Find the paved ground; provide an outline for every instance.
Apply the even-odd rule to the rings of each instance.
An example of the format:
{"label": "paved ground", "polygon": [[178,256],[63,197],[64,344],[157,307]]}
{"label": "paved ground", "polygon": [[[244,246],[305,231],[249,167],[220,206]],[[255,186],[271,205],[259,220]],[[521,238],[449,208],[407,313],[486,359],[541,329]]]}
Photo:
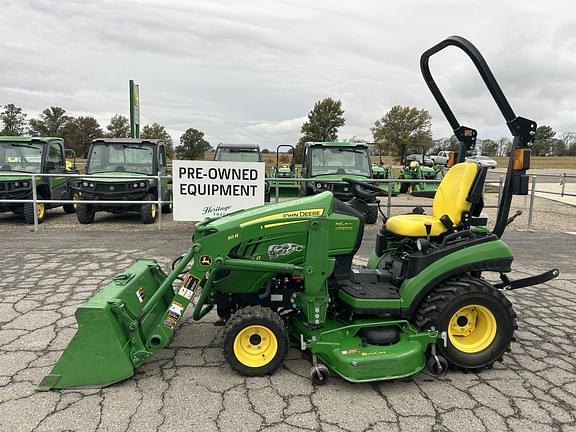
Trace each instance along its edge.
{"label": "paved ground", "polygon": [[35,390],[37,383],[48,372],[75,331],[74,311],[106,281],[138,257],[155,256],[165,265],[189,246],[191,231],[153,231],[119,234],[104,231],[95,236],[83,232],[3,233],[4,253],[0,260],[0,431],[54,430],[103,431],[145,430],[244,431],[287,431],[310,430],[341,431],[514,430],[521,431],[576,430],[576,361],[573,325],[576,320],[576,275],[570,255],[576,245],[576,236],[557,234],[509,233],[508,239],[516,253],[517,275],[533,272],[533,262],[540,269],[558,266],[563,273],[559,279],[542,286],[517,291],[509,295],[518,313],[520,327],[512,353],[492,369],[478,374],[453,373],[439,379],[423,373],[410,379],[374,384],[349,384],[335,377],[327,386],[314,387],[307,378],[309,363],[293,348],[284,367],[271,377],[244,378],[234,373],[224,362],[219,346],[219,328],[212,325],[213,317],[199,324],[186,319],[170,346],[138,370],[134,378],[104,389],[42,393]]}

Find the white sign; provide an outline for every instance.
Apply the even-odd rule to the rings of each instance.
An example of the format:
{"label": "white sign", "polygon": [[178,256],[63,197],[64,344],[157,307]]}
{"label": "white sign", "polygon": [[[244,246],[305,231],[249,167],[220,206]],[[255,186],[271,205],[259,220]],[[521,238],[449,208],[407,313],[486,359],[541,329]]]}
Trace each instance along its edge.
{"label": "white sign", "polygon": [[265,163],[261,162],[246,163],[242,162],[196,161],[174,160],[172,169],[173,181],[173,217],[175,221],[199,221],[207,217],[218,217],[239,210],[258,206],[264,204],[265,188]]}

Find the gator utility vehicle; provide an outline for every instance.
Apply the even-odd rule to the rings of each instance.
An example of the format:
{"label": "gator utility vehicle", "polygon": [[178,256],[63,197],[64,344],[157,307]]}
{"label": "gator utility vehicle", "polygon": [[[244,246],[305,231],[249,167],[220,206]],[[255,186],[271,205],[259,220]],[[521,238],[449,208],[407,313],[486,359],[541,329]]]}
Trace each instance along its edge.
{"label": "gator utility vehicle", "polygon": [[[196,225],[190,251],[175,261],[172,271],[166,275],[155,260],[139,260],[77,311],[78,331],[50,374],[43,379],[40,389],[110,384],[132,376],[136,367],[169,344],[189,304],[193,306],[192,318],[198,321],[214,309],[225,325],[223,332],[223,353],[231,368],[245,376],[272,374],[284,361],[290,338],[312,356],[310,375],[314,383],[325,384],[331,372],[353,382],[396,379],[418,373],[427,365],[432,374],[444,374],[449,365],[469,370],[490,367],[509,350],[516,324],[516,314],[501,290],[537,284],[557,276],[557,269],[525,279],[509,280],[513,253],[501,238],[507,223],[512,194],[527,194],[529,158],[536,123],[515,115],[479,52],[462,37],[450,37],[424,53],[420,64],[428,85],[465,148],[471,141],[470,128],[460,127],[432,79],[428,67],[428,57],[447,46],[458,46],[471,57],[501,110],[514,137],[512,151],[495,226],[492,232],[476,226],[487,222],[478,216],[482,206],[482,186],[487,172],[473,163],[458,163],[447,173],[436,195],[432,215],[413,214],[397,216],[385,220],[378,237],[372,268],[354,268],[351,263],[363,239],[364,219],[358,211],[326,192],[287,202],[240,211],[215,219],[206,219]],[[371,200],[373,194],[382,194],[379,188],[356,179],[345,178],[356,199]],[[502,282],[494,285],[483,277],[485,271],[500,273]],[[465,151],[459,151],[458,162],[462,162]],[[182,285],[172,286],[178,277]]]}
{"label": "gator utility vehicle", "polygon": [[214,156],[214,161],[253,162],[262,162],[261,154],[259,146],[255,144],[224,144],[220,143],[217,147]]}
{"label": "gator utility vehicle", "polygon": [[[261,155],[260,148],[257,144],[226,144],[220,143],[217,147],[214,156],[214,161],[246,162],[263,162]],[[265,184],[265,202],[270,202],[270,186],[267,181]]]}
{"label": "gator utility vehicle", "polygon": [[359,200],[355,197],[351,186],[342,179],[346,178],[369,181],[372,177],[371,164],[368,144],[341,141],[333,142],[309,142],[305,144],[302,171],[302,178],[310,179],[310,182],[300,182],[300,196],[309,196],[327,191],[332,192],[335,198],[341,201],[346,201],[363,214],[368,224],[374,224],[378,217],[378,212],[376,198],[370,201]]}
{"label": "gator utility vehicle", "polygon": [[[0,141],[0,200],[26,200],[33,199],[32,178],[28,174],[63,174],[75,172],[75,161],[66,161],[66,152],[62,138],[51,137],[10,136],[1,136]],[[54,200],[58,199],[71,200],[72,196],[65,177],[56,176],[52,177],[36,177],[36,194],[38,200]],[[27,223],[34,224],[34,208],[33,203],[22,203],[0,202],[0,212],[11,211],[19,215],[23,215]],[[66,213],[74,213],[75,209],[73,205],[37,203],[36,211],[37,215],[37,220],[40,224],[45,220],[47,209],[62,206]],[[70,171],[66,166],[70,164]]]}
{"label": "gator utility vehicle", "polygon": [[[93,223],[96,212],[103,211],[120,214],[125,213],[139,213],[143,224],[153,224],[157,217],[158,179],[141,178],[145,176],[167,175],[167,163],[165,146],[162,141],[150,139],[115,138],[100,138],[92,141],[86,167],[87,177],[72,181],[72,187],[79,195],[79,201],[76,208],[78,221],[83,224]],[[167,179],[163,179],[161,188],[162,196],[162,201],[170,201],[172,195],[171,182]],[[81,201],[125,201],[125,204],[95,203],[84,203]],[[163,204],[162,213],[170,213],[172,208],[170,204]],[[138,204],[132,204],[131,201],[150,201],[150,203]]]}

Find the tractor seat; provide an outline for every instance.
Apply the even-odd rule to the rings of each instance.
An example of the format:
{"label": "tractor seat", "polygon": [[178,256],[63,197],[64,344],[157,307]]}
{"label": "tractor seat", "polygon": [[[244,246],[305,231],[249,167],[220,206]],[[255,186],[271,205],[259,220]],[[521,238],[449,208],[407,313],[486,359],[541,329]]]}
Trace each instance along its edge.
{"label": "tractor seat", "polygon": [[454,226],[460,224],[462,213],[471,211],[472,203],[470,199],[471,191],[478,188],[473,186],[479,181],[483,183],[485,175],[477,176],[479,169],[477,163],[459,163],[450,168],[438,187],[433,202],[432,215],[418,214],[407,214],[390,217],[385,224],[386,230],[400,236],[407,237],[427,237],[425,225],[431,225],[431,237],[439,236],[449,230],[449,225],[440,219],[447,216]]}

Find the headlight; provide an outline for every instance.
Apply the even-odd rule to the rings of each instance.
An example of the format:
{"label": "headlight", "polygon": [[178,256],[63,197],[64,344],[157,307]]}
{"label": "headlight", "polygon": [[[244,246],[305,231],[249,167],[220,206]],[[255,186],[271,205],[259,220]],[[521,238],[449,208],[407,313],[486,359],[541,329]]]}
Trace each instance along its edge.
{"label": "headlight", "polygon": [[139,185],[142,189],[143,188],[146,186],[146,183],[144,182],[140,182]]}
{"label": "headlight", "polygon": [[29,185],[29,183],[25,181],[26,182],[21,182],[21,186],[24,187],[28,187]]}
{"label": "headlight", "polygon": [[94,183],[89,183],[89,187],[92,188],[94,187]]}
{"label": "headlight", "polygon": [[16,187],[20,187],[20,182],[15,182],[14,185]]}
{"label": "headlight", "polygon": [[82,186],[84,187],[88,187],[89,183],[88,185],[88,182],[84,181],[86,182],[82,182]]}
{"label": "headlight", "polygon": [[134,183],[133,186],[133,188],[138,188],[138,183]]}

